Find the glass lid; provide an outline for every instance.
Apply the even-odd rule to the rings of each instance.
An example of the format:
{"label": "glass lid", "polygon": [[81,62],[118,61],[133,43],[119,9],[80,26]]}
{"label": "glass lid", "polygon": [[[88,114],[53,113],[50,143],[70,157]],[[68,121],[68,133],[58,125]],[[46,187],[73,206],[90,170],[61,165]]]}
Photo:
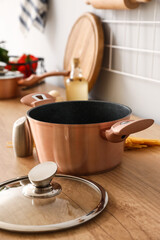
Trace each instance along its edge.
{"label": "glass lid", "polygon": [[106,207],[108,200],[108,194],[99,184],[83,178],[68,175],[56,174],[57,166],[54,162],[46,162],[36,166],[29,172],[28,176],[25,176],[9,180],[0,184],[0,228],[6,230],[24,232],[35,232],[52,231],[64,229],[79,225],[93,218],[101,212]]}

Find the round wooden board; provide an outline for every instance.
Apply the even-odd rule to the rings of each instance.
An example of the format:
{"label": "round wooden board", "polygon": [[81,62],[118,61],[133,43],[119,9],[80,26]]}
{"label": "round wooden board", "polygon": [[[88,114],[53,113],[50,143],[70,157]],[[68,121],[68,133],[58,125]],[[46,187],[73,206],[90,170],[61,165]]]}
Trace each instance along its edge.
{"label": "round wooden board", "polygon": [[[71,30],[66,47],[64,58],[64,69],[68,71],[69,70],[71,69],[71,63],[74,57],[75,58],[80,58],[80,64],[82,71],[84,77],[88,80],[89,84],[89,91],[90,91],[94,84],[98,76],[101,66],[103,54],[104,46],[104,38],[102,26],[100,19],[95,15],[91,13],[85,13],[77,19]],[[65,80],[66,82],[66,77]]]}

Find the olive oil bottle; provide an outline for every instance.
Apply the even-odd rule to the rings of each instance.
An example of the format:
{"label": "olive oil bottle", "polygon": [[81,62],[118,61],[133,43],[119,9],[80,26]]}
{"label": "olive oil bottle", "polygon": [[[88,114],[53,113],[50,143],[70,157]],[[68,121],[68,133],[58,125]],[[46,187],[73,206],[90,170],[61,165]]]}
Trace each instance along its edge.
{"label": "olive oil bottle", "polygon": [[79,58],[74,58],[72,62],[71,69],[70,77],[66,80],[66,96],[68,101],[84,100],[88,100],[88,84],[87,80],[83,77],[82,72],[80,67],[80,63]]}

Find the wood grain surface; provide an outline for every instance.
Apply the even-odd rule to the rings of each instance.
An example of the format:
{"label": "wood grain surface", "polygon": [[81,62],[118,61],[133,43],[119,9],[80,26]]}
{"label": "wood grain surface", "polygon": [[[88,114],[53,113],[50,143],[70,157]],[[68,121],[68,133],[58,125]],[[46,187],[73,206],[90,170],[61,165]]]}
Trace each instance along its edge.
{"label": "wood grain surface", "polygon": [[[79,58],[80,60],[80,66],[82,70],[82,73],[84,77],[88,82],[89,91],[90,91],[94,84],[98,76],[101,66],[103,54],[104,44],[104,37],[103,33],[102,24],[99,18],[95,15],[91,13],[85,13],[77,19],[70,32],[66,46],[64,58],[64,68],[67,72],[71,70],[71,63],[74,57],[75,58]],[[67,79],[66,77],[65,80]]]}
{"label": "wood grain surface", "polygon": [[[47,233],[33,234],[17,233],[0,230],[0,239],[6,240],[15,239],[41,239],[86,240],[94,239],[97,240],[105,239],[110,240],[160,240],[160,209],[159,205],[160,201],[160,147],[150,147],[148,148],[124,151],[122,164],[111,171],[100,174],[89,176],[87,178],[95,181],[103,186],[107,190],[109,197],[109,202],[105,210],[97,217],[84,225],[63,231]],[[27,110],[30,108],[21,104],[18,97],[17,99],[4,100],[0,101],[0,181],[2,181],[20,176],[27,175],[30,169],[38,163],[37,157],[35,151],[33,157],[23,158],[16,158],[13,152],[13,148],[6,147],[8,141],[11,141],[12,135],[12,127],[15,120],[20,117],[25,115]],[[151,128],[133,135],[146,138],[155,138],[160,139],[160,126],[154,124]],[[47,92],[53,89],[53,86],[45,83],[34,89],[21,93],[23,95],[29,92],[42,91]],[[54,88],[59,90],[64,95],[64,89]],[[83,201],[85,201],[85,194],[83,197]],[[78,199],[80,204],[82,199]],[[89,201],[85,206],[89,205]]]}

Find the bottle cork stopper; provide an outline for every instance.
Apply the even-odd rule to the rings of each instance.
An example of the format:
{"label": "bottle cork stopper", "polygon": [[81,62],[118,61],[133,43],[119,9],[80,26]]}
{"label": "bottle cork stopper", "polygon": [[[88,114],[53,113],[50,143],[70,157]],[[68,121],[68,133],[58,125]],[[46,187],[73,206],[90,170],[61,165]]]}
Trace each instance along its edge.
{"label": "bottle cork stopper", "polygon": [[73,58],[72,64],[73,62],[74,67],[78,67],[80,62],[79,58]]}

